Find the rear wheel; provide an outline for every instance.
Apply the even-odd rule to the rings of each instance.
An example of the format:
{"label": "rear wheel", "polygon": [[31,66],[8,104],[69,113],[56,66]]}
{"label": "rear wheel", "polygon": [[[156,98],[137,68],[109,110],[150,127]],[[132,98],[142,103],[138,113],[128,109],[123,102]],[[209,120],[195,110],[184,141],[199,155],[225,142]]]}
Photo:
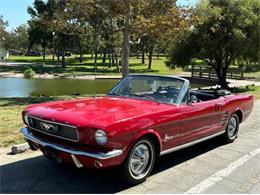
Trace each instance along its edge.
{"label": "rear wheel", "polygon": [[237,137],[238,132],[239,128],[239,119],[237,115],[238,114],[232,114],[232,115],[229,120],[224,137],[225,141],[229,143],[233,142]]}
{"label": "rear wheel", "polygon": [[149,139],[145,138],[141,138],[141,139],[137,141],[131,149],[127,157],[122,166],[122,172],[121,172],[128,183],[134,184],[138,184],[146,180],[146,179],[150,174],[153,168],[155,160],[155,149],[153,144]]}

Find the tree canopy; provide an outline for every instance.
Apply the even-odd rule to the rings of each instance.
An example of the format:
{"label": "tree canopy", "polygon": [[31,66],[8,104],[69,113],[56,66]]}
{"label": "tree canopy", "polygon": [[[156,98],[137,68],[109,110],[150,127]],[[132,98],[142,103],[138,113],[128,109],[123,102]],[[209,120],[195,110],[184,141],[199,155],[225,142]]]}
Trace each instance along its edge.
{"label": "tree canopy", "polygon": [[176,66],[180,66],[182,67],[190,64],[193,58],[202,60],[207,64],[215,69],[217,75],[220,83],[223,88],[228,88],[228,85],[226,81],[226,76],[228,68],[236,59],[243,58],[249,58],[252,60],[258,60],[259,54],[259,37],[260,5],[260,1],[256,0],[245,1],[235,0],[202,0],[198,5],[194,12],[194,15],[201,19],[193,25],[189,30],[184,32],[182,38],[175,41],[173,46],[170,50],[167,65],[172,68]]}
{"label": "tree canopy", "polygon": [[[34,6],[29,8],[28,11],[32,17],[30,24],[30,39],[32,43],[39,43],[45,48],[49,38],[48,33],[55,32],[57,38],[54,40],[61,40],[56,42],[58,48],[62,50],[73,49],[77,46],[80,54],[87,48],[91,50],[95,55],[95,65],[98,51],[103,53],[103,62],[105,62],[106,54],[110,55],[109,60],[111,63],[115,57],[117,60],[117,53],[122,54],[121,65],[122,71],[122,75],[126,76],[129,72],[128,68],[129,64],[130,46],[135,44],[137,47],[140,42],[145,43],[145,49],[149,58],[148,68],[151,68],[153,50],[156,45],[160,45],[166,38],[180,30],[182,28],[187,27],[189,19],[184,12],[176,7],[176,0],[127,0],[122,3],[116,0],[109,0],[105,1],[101,0],[49,0],[45,1],[41,0],[35,0]],[[32,36],[38,30],[43,31],[39,37]],[[75,40],[73,42],[67,41],[71,38]],[[74,46],[70,43],[79,43]],[[85,45],[90,43],[92,47]],[[66,37],[66,41],[62,38]]]}
{"label": "tree canopy", "polygon": [[0,17],[0,49],[1,47],[6,48],[6,37],[8,33],[7,34],[6,27],[8,26],[8,22],[4,20],[3,16],[1,14]]}

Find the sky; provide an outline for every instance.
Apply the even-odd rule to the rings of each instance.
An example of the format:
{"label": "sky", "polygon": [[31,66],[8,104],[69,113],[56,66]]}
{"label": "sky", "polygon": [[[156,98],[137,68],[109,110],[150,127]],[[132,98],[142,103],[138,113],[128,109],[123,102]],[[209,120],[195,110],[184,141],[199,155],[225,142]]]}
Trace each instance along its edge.
{"label": "sky", "polygon": [[[27,10],[28,6],[32,5],[34,1],[35,0],[0,0],[0,15],[3,15],[4,19],[8,21],[9,26],[8,26],[7,30],[10,31],[14,29],[20,25],[23,24],[27,23],[27,22],[30,18],[30,17],[27,12]],[[198,0],[177,0],[177,4],[180,5],[186,5],[184,6],[191,5],[191,6],[195,5]]]}

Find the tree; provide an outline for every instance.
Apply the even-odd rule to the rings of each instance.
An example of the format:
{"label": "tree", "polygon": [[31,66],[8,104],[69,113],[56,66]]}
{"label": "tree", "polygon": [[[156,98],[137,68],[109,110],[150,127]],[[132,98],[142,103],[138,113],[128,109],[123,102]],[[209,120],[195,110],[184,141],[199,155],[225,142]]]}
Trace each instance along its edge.
{"label": "tree", "polygon": [[[178,8],[174,5],[168,3],[168,5],[166,4],[159,6],[156,4],[151,7],[150,10],[153,14],[149,14],[144,15],[143,21],[140,26],[138,34],[140,34],[141,38],[141,45],[143,50],[147,51],[148,61],[148,69],[152,69],[152,59],[155,47],[162,48],[167,48],[167,46],[173,37],[175,37],[186,28],[190,27],[190,23],[191,19],[189,17],[191,10],[187,9]],[[143,63],[143,56],[142,61]]]}
{"label": "tree", "polygon": [[92,13],[92,9],[94,0],[48,0],[46,3],[47,8],[49,8],[47,12],[48,13],[44,20],[44,24],[46,25],[48,30],[56,33],[57,46],[62,54],[62,66],[65,67],[65,55],[64,55],[67,50],[72,50],[76,48],[76,43],[78,43],[78,50],[80,54],[80,60],[82,63],[83,48],[87,46],[83,43],[90,43],[84,37],[89,35],[90,30],[87,22],[89,17],[89,14]]}
{"label": "tree", "polygon": [[48,21],[52,19],[55,10],[57,6],[55,0],[50,0],[46,2],[45,2],[41,0],[35,0],[34,2],[34,6],[32,7],[28,7],[28,12],[31,16],[31,20],[28,21],[29,27],[28,33],[29,35],[30,47],[31,47],[36,44],[36,45],[40,45],[42,48],[43,55],[43,59],[45,62],[46,48],[52,45],[53,38],[52,31],[51,32],[46,24],[46,21]]}
{"label": "tree", "polygon": [[[222,88],[229,89],[226,79],[227,72],[229,67],[236,59],[247,56],[249,50],[258,56],[259,50],[259,43],[254,42],[259,32],[259,20],[260,2],[257,0],[244,1],[236,0],[202,0],[197,7],[194,13],[194,15],[200,18],[199,22],[194,23],[193,27],[185,32],[182,37],[175,41],[173,46],[170,50],[167,65],[172,68],[176,66],[180,66],[182,67],[188,65],[193,58],[202,60],[207,64],[215,69],[220,84]],[[251,48],[256,48],[255,50],[251,50]]]}
{"label": "tree", "polygon": [[43,57],[44,62],[45,60],[46,52],[46,48],[51,44],[52,40],[52,33],[46,29],[45,25],[40,21],[38,20],[32,20],[34,21],[29,21],[29,25],[30,27],[28,32],[30,44],[30,48],[32,48],[34,44],[39,45],[42,47]]}
{"label": "tree", "polygon": [[[118,26],[118,30],[122,33],[122,65],[122,76],[124,77],[128,75],[129,71],[130,41],[130,37],[134,39],[134,32],[139,31],[139,38],[146,34],[141,33],[140,29],[147,27],[151,24],[152,21],[159,21],[153,17],[158,17],[162,15],[167,15],[168,11],[175,7],[175,0],[163,0],[159,1],[155,0],[125,0],[124,3],[120,3],[116,0],[106,0],[102,5],[102,6],[106,13],[107,13],[115,20],[121,21],[121,26]],[[152,54],[154,42],[151,37],[150,41],[151,45],[149,53]],[[156,28],[160,26],[157,25],[151,25],[152,28]],[[148,31],[149,27],[145,29]],[[151,57],[150,59],[150,65],[151,63]]]}
{"label": "tree", "polygon": [[4,20],[3,16],[1,14],[0,16],[0,48],[2,47],[6,48],[7,47],[6,44],[7,43],[6,40],[8,33],[6,30],[7,25],[8,27],[8,22]]}
{"label": "tree", "polygon": [[28,49],[29,47],[28,30],[28,26],[24,24],[19,26],[13,31],[9,32],[8,33],[6,37],[6,46],[10,49],[12,49],[20,51],[21,53],[25,53]]}

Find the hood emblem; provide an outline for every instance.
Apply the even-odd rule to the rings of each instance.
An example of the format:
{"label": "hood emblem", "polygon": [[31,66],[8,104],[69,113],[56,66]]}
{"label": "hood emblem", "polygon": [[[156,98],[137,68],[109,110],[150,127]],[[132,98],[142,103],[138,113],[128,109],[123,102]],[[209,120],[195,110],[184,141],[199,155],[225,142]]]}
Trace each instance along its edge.
{"label": "hood emblem", "polygon": [[50,124],[44,122],[40,122],[40,125],[43,131],[44,130],[50,132],[57,132],[58,130],[56,125]]}

